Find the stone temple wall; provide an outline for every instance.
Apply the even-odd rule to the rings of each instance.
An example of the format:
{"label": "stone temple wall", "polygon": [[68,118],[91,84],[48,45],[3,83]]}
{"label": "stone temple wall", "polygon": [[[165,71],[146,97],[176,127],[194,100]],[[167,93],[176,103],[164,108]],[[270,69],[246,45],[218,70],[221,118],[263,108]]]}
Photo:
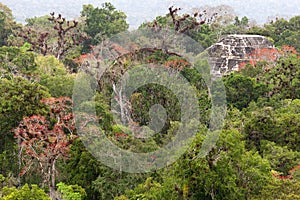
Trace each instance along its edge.
{"label": "stone temple wall", "polygon": [[[218,77],[223,76],[232,72],[233,71],[238,71],[242,63],[248,63],[254,59],[259,61],[259,56],[264,56],[257,54],[258,50],[264,50],[264,52],[270,52],[275,53],[274,55],[269,55],[266,57],[272,57],[273,60],[276,59],[276,52],[277,50],[272,43],[266,37],[258,35],[228,35],[215,44],[208,48],[208,54],[210,59],[211,71],[212,75]],[[255,51],[257,55],[253,55]]]}

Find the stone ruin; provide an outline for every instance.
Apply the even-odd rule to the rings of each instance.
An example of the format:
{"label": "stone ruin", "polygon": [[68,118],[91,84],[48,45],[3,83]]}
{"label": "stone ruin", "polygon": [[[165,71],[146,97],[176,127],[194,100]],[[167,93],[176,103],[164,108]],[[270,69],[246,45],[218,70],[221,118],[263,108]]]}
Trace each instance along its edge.
{"label": "stone ruin", "polygon": [[266,37],[258,35],[228,35],[215,44],[208,48],[208,52],[211,69],[211,74],[215,77],[220,77],[228,74],[234,71],[237,71],[246,64],[255,62],[259,60],[265,60],[272,61],[276,60],[278,56],[278,52],[273,43],[269,41]]}

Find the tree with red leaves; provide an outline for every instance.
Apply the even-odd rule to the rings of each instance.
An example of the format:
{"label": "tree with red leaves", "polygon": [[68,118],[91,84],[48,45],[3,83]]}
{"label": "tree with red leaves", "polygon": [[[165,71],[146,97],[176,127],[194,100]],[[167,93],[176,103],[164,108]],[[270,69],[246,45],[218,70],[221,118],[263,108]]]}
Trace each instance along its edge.
{"label": "tree with red leaves", "polygon": [[56,169],[56,164],[59,158],[65,159],[68,158],[69,148],[72,141],[76,138],[73,134],[75,127],[72,112],[71,114],[72,103],[71,99],[67,97],[62,97],[58,98],[48,98],[41,101],[50,107],[50,112],[49,116],[34,115],[30,117],[23,118],[18,127],[14,130],[15,138],[17,138],[19,150],[20,166],[24,166],[20,172],[21,176],[33,168],[31,167],[36,165],[43,178],[42,187],[48,186],[50,191],[50,197],[55,200],[55,182],[57,170]]}
{"label": "tree with red leaves", "polygon": [[[240,63],[239,66],[239,70],[240,70],[246,66],[248,64],[255,66],[260,61],[266,61],[270,63],[270,64],[273,63],[273,66],[279,57],[279,53],[277,49],[275,48],[258,48],[256,49],[255,49],[249,54],[244,55],[244,59],[245,61]],[[267,71],[270,67],[268,66],[266,68]]]}

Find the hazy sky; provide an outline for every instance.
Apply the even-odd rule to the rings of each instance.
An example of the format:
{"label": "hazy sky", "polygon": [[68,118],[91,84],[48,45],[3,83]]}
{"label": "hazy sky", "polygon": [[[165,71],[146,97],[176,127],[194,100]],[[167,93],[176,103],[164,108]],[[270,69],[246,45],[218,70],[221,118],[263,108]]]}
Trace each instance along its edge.
{"label": "hazy sky", "polygon": [[[144,21],[148,21],[159,15],[163,15],[167,13],[168,7],[172,5],[184,8],[184,10],[188,12],[193,8],[208,5],[213,6],[225,4],[234,8],[236,14],[241,17],[246,16],[257,21],[260,25],[261,24],[267,21],[269,17],[279,16],[282,17],[289,17],[297,15],[300,15],[300,0],[220,0],[190,0],[186,1],[174,0],[151,0],[147,1],[143,0],[110,0],[117,9],[123,11],[127,14],[129,23],[131,28],[135,28]],[[28,0],[0,0],[0,2],[11,8],[15,17],[18,22],[24,22],[25,19],[35,16],[40,16],[48,14],[53,11],[62,13],[65,16],[72,18],[79,16],[83,4],[91,4],[100,7],[103,2],[107,2],[108,0]]]}

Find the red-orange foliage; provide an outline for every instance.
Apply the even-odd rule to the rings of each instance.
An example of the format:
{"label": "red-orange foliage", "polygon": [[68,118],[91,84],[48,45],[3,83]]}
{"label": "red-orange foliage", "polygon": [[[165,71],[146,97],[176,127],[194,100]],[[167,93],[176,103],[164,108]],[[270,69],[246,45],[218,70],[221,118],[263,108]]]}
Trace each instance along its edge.
{"label": "red-orange foliage", "polygon": [[297,57],[300,58],[300,56],[299,52],[297,52],[295,48],[291,46],[285,45],[283,46],[282,46],[279,52],[280,54],[280,56],[286,57],[291,54],[295,54],[299,56]]}
{"label": "red-orange foliage", "polygon": [[286,45],[283,45],[280,50],[278,50],[275,48],[260,48],[253,51],[249,54],[245,55],[244,58],[246,60],[250,60],[247,62],[241,62],[239,65],[239,70],[246,66],[247,64],[256,65],[257,62],[260,61],[265,61],[272,62],[276,61],[279,57],[285,57],[291,54],[295,54],[299,56],[297,57],[300,58],[300,56],[299,54],[294,47]]}
{"label": "red-orange foliage", "polygon": [[258,48],[253,51],[248,55],[246,55],[246,58],[249,58],[253,63],[257,63],[255,62],[263,60],[266,61],[276,61],[278,57],[278,50],[275,48]]}
{"label": "red-orange foliage", "polygon": [[111,51],[115,51],[115,53],[118,53],[116,54],[121,55],[129,53],[130,51],[124,48],[120,45],[116,43],[112,43],[110,46]]}
{"label": "red-orange foliage", "polygon": [[115,133],[115,137],[118,138],[126,138],[129,136],[127,134],[123,133]]}
{"label": "red-orange foliage", "polygon": [[286,52],[284,53],[298,54],[298,53],[294,47],[286,45],[285,45],[281,47],[281,52],[283,53]]}
{"label": "red-orange foliage", "polygon": [[292,175],[286,175],[288,176],[280,175],[273,174],[273,177],[283,180],[290,179],[292,179]]}
{"label": "red-orange foliage", "polygon": [[245,61],[240,63],[238,67],[238,69],[239,71],[247,65],[247,64],[254,65],[257,63],[252,60],[248,61],[250,62],[245,62]]}
{"label": "red-orange foliage", "polygon": [[179,58],[177,59],[169,60],[164,63],[165,67],[172,68],[180,71],[184,69],[185,67],[190,66],[189,62],[186,61],[186,60]]}
{"label": "red-orange foliage", "polygon": [[296,170],[300,170],[300,164],[296,166],[289,171],[289,173],[293,175],[295,171]]}
{"label": "red-orange foliage", "polygon": [[275,48],[257,48],[249,54],[244,55],[244,59],[246,60],[250,60],[247,62],[241,62],[239,65],[239,70],[246,66],[248,64],[252,65],[256,65],[258,61],[263,61],[274,62],[278,59],[279,55],[279,53],[277,49]]}
{"label": "red-orange foliage", "polygon": [[293,175],[295,171],[296,170],[300,170],[300,164],[294,167],[289,171],[289,175],[284,176],[284,175],[273,174],[273,177],[278,178],[282,180],[289,179],[293,179]]}
{"label": "red-orange foliage", "polygon": [[36,163],[43,177],[43,186],[48,185],[50,190],[55,188],[56,161],[60,158],[66,159],[68,157],[69,147],[75,137],[72,132],[75,130],[73,116],[71,112],[72,104],[71,98],[66,97],[61,97],[59,98],[53,98],[43,99],[42,101],[50,107],[50,113],[47,117],[39,115],[35,115],[23,118],[18,127],[14,129],[15,137],[18,141],[20,160],[24,166],[19,175],[23,175],[30,170],[31,166]]}
{"label": "red-orange foliage", "polygon": [[96,46],[91,46],[92,52],[90,53],[80,55],[78,58],[73,59],[74,62],[79,64],[83,64],[84,62],[84,61],[92,59],[98,59],[102,60],[103,59],[101,54],[100,51],[102,51],[104,48],[106,51],[108,50],[110,54],[117,58],[122,55],[129,54],[131,49],[132,52],[138,49],[138,47],[137,45],[133,43],[129,43],[125,48],[118,44],[117,43],[109,42],[108,44]]}
{"label": "red-orange foliage", "polygon": [[83,62],[87,59],[91,58],[93,56],[89,53],[87,54],[83,54],[81,55],[77,58],[73,59],[74,62],[79,64],[83,64]]}

